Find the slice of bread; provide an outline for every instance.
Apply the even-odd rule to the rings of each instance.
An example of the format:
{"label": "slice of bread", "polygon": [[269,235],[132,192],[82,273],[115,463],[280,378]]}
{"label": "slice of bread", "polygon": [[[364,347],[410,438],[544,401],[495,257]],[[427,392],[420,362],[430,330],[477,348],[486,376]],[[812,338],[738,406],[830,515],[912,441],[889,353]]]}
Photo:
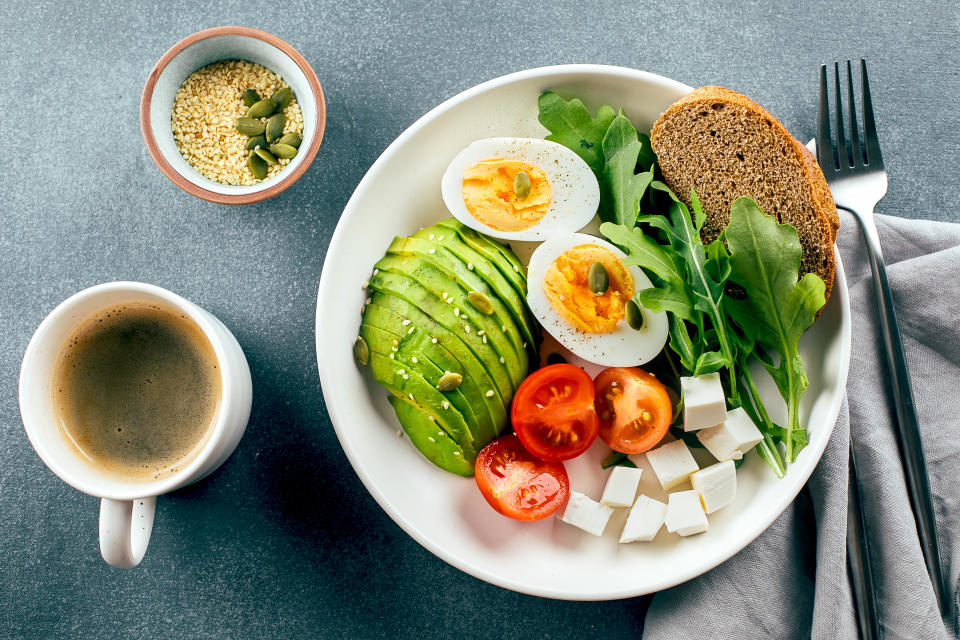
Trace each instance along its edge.
{"label": "slice of bread", "polygon": [[802,248],[800,275],[811,272],[823,278],[828,299],[834,279],[835,261],[833,247],[839,227],[837,212],[824,176],[813,155],[802,145],[768,112],[752,100],[734,91],[718,86],[706,86],[693,91],[669,107],[656,122],[651,133],[651,141],[667,185],[689,206],[690,189],[695,190],[707,217],[700,236],[705,243],[713,241],[728,224],[730,204],[741,195],[753,198],[764,212],[796,227]]}

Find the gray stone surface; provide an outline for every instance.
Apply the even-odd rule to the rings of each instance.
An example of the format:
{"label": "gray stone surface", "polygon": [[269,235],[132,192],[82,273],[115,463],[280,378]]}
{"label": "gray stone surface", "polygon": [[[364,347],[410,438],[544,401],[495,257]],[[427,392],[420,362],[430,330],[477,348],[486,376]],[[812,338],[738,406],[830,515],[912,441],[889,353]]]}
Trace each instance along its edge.
{"label": "gray stone surface", "polygon": [[[482,3],[304,2],[106,3],[9,0],[0,4],[0,101],[6,150],[0,173],[0,542],[0,637],[344,637],[553,637],[604,638],[637,637],[647,600],[568,604],[515,594],[462,574],[422,549],[380,510],[349,467],[326,415],[316,371],[312,334],[316,285],[329,239],[345,202],[369,165],[393,138],[434,104],[481,81],[523,68],[566,62],[597,62],[641,68],[694,85],[716,83],[742,91],[764,104],[802,141],[814,135],[817,67],[822,62],[861,56],[868,58],[890,189],[878,210],[911,217],[958,221],[960,129],[960,10],[955,2],[853,2],[829,9],[816,2],[772,3],[764,0],[682,3]],[[133,572],[110,569],[99,557],[96,536],[97,501],[59,482],[34,455],[21,426],[15,391],[20,358],[34,327],[59,301],[85,286],[116,279],[142,280],[170,288],[209,309],[233,329],[252,365],[255,394],[251,424],[235,455],[210,479],[159,500],[156,529],[145,562]],[[139,93],[149,69],[169,45],[202,27],[245,24],[274,33],[298,48],[316,69],[327,96],[328,123],[324,142],[312,167],[296,185],[274,200],[240,209],[211,205],[184,194],[159,173],[143,146],[137,119]]]}

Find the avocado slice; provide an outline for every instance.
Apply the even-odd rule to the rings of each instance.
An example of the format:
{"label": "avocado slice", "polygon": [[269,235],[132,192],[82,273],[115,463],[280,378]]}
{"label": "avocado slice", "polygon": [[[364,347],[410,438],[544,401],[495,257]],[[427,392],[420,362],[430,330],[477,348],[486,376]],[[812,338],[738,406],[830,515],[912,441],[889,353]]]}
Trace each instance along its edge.
{"label": "avocado slice", "polygon": [[[414,342],[423,334],[416,330],[408,336],[400,337],[366,323],[366,318],[360,329],[360,335],[366,341],[371,352],[390,357],[406,367],[405,372],[416,371],[430,384],[436,388],[445,370],[438,367],[427,358]],[[492,437],[492,430],[488,427],[482,434],[477,416],[474,411],[474,405],[487,415],[483,403],[472,404],[463,392],[464,386],[462,382],[460,388],[449,391],[440,391],[448,401],[446,409],[453,408],[460,412],[468,428],[471,447],[477,451],[488,443]],[[393,342],[398,343],[392,347]]]}
{"label": "avocado slice", "polygon": [[[393,256],[387,256],[377,263],[378,274],[369,281],[371,289],[393,294],[404,299],[412,305],[423,310],[438,322],[463,340],[484,364],[493,376],[504,398],[510,398],[527,372],[527,362],[521,364],[507,339],[491,321],[479,325],[471,316],[463,319],[461,305],[466,302],[466,295],[456,284],[449,281],[439,285],[435,282],[425,287],[430,279],[417,270],[422,264],[414,264],[414,260],[408,259],[408,265],[399,264],[403,261]],[[477,333],[477,329],[495,331],[486,339]],[[505,385],[495,374],[501,372],[506,374]],[[443,293],[449,293],[446,303],[441,297]],[[404,270],[417,273],[418,278],[408,274]]]}
{"label": "avocado slice", "polygon": [[[462,325],[453,314],[453,306],[444,303],[410,279],[389,272],[379,272],[369,280],[369,288],[374,292],[371,298],[372,303],[382,305],[404,316],[421,327],[430,327],[430,321],[444,329],[447,333],[432,335],[452,353],[456,354],[461,350],[465,350],[482,366],[489,376],[494,394],[490,401],[499,396],[499,402],[506,407],[512,397],[513,389],[504,364],[500,363],[495,351],[473,332],[466,335],[462,330]],[[462,363],[469,360],[457,354],[457,359]]]}
{"label": "avocado slice", "polygon": [[[399,342],[416,338],[418,348],[441,369],[460,372],[465,376],[461,388],[469,399],[476,397],[475,412],[482,428],[487,423],[494,438],[502,432],[507,422],[507,410],[494,382],[485,366],[459,338],[419,310],[412,307],[402,299],[374,292],[370,303],[365,306],[363,322],[371,324],[402,337]],[[488,389],[495,389],[494,396],[487,398],[485,394]],[[405,327],[401,324],[404,319],[411,319],[411,324]],[[479,404],[486,408],[486,412],[478,411]],[[408,332],[411,326],[417,327],[413,333]],[[485,414],[490,422],[484,420]]]}
{"label": "avocado slice", "polygon": [[469,293],[457,279],[449,277],[434,265],[413,257],[404,257],[388,254],[376,263],[376,267],[381,273],[388,272],[403,275],[415,281],[438,298],[445,298],[453,309],[455,319],[460,319],[460,331],[468,335],[476,334],[481,335],[481,342],[492,345],[495,352],[505,359],[505,365],[515,390],[527,375],[529,362],[526,353],[519,345],[515,346],[502,330],[502,325],[493,318],[477,310],[467,299]]}
{"label": "avocado slice", "polygon": [[454,217],[437,222],[434,227],[449,229],[457,233],[461,240],[476,251],[487,258],[500,272],[525,301],[527,292],[526,273],[524,268],[514,254],[505,247],[459,222]]}
{"label": "avocado slice", "polygon": [[474,474],[474,463],[466,458],[463,449],[443,431],[437,428],[437,426],[420,407],[406,398],[402,398],[391,395],[388,399],[396,414],[402,428],[413,444],[430,462],[445,470],[468,478]]}
{"label": "avocado slice", "polygon": [[461,448],[465,457],[471,462],[475,460],[477,452],[472,443],[472,437],[461,413],[453,407],[444,408],[443,404],[446,400],[443,394],[427,381],[417,372],[407,368],[402,363],[371,350],[369,361],[375,380],[397,397],[406,398],[417,405],[434,422],[438,428],[448,434]]}
{"label": "avocado slice", "polygon": [[[484,367],[454,336],[432,321],[426,327],[422,327],[415,321],[408,326],[416,328],[411,333],[402,324],[403,316],[377,303],[372,303],[365,306],[361,328],[361,336],[365,327],[374,331],[375,336],[389,344],[398,358],[410,367],[429,366],[434,370],[430,373],[437,377],[447,371],[455,371],[463,375],[463,380],[458,391],[463,394],[473,413],[475,423],[471,421],[466,412],[462,411],[480,448],[497,436],[506,424],[506,412],[498,394],[487,400],[484,395],[486,389],[491,388],[492,382]],[[461,347],[457,352],[465,357],[462,362],[443,345],[454,339]],[[425,374],[425,378],[436,386],[433,377]],[[437,337],[435,344],[431,339],[445,333],[446,338]],[[416,363],[410,360],[414,357],[418,359]]]}
{"label": "avocado slice", "polygon": [[508,334],[516,347],[527,348],[530,359],[536,359],[536,346],[531,320],[525,305],[516,292],[489,261],[460,241],[455,233],[441,243],[428,238],[432,233],[419,237],[425,230],[407,238],[396,238],[387,251],[399,255],[413,255],[422,260],[432,262],[452,277],[460,279],[469,289],[481,292],[493,302],[495,313],[503,326],[514,324],[520,329],[520,335]]}

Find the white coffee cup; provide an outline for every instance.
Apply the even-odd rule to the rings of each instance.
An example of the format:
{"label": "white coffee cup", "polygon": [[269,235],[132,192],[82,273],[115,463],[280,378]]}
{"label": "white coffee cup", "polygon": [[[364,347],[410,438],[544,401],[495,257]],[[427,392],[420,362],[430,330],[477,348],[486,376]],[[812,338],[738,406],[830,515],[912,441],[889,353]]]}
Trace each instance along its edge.
{"label": "white coffee cup", "polygon": [[[28,344],[22,364],[19,385],[19,400],[22,418],[29,439],[43,462],[60,478],[82,492],[101,498],[99,529],[100,548],[103,558],[114,567],[131,568],[140,563],[148,544],[153,526],[156,497],[193,483],[217,469],[235,449],[245,430],[249,418],[252,396],[251,376],[246,359],[235,337],[217,318],[193,303],[161,287],[135,282],[112,282],[94,286],[74,294],[54,309],[42,322]],[[182,312],[200,328],[213,347],[221,377],[221,400],[213,419],[214,423],[200,452],[175,473],[150,481],[135,481],[124,479],[82,458],[66,437],[55,415],[52,388],[56,365],[62,350],[80,324],[101,310],[119,303],[160,303]]]}

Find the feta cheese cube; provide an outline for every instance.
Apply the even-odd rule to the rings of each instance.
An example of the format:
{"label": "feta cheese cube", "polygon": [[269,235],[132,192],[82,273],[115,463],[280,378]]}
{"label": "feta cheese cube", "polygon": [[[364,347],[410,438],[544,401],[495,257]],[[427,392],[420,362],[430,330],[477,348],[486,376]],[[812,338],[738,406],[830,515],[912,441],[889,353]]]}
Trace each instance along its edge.
{"label": "feta cheese cube", "polygon": [[628,543],[638,541],[652,541],[663,525],[668,505],[642,494],[637,499],[630,511],[619,540],[620,543]]}
{"label": "feta cheese cube", "polygon": [[684,407],[684,431],[692,431],[717,425],[725,420],[727,416],[725,397],[718,372],[692,377],[681,377],[681,385]]}
{"label": "feta cheese cube", "polygon": [[670,494],[664,521],[668,531],[672,533],[677,533],[682,536],[687,536],[707,531],[708,525],[707,517],[700,500],[700,495],[695,491],[689,490]]}
{"label": "feta cheese cube", "polygon": [[726,460],[705,468],[692,474],[691,479],[692,487],[700,496],[705,512],[709,514],[732,503],[736,494],[736,469],[733,460]]}
{"label": "feta cheese cube", "polygon": [[605,505],[612,507],[629,507],[633,504],[642,473],[642,469],[623,466],[614,466],[608,477],[600,502]]}
{"label": "feta cheese cube", "polygon": [[737,408],[728,412],[727,419],[721,423],[698,432],[697,437],[707,450],[718,460],[739,459],[763,439],[762,435],[743,408]]}
{"label": "feta cheese cube", "polygon": [[577,527],[595,536],[601,535],[613,511],[611,507],[598,503],[580,492],[572,491],[561,520]]}
{"label": "feta cheese cube", "polygon": [[698,465],[681,439],[663,445],[646,453],[646,457],[663,489],[668,490],[686,481],[692,473],[699,469]]}

